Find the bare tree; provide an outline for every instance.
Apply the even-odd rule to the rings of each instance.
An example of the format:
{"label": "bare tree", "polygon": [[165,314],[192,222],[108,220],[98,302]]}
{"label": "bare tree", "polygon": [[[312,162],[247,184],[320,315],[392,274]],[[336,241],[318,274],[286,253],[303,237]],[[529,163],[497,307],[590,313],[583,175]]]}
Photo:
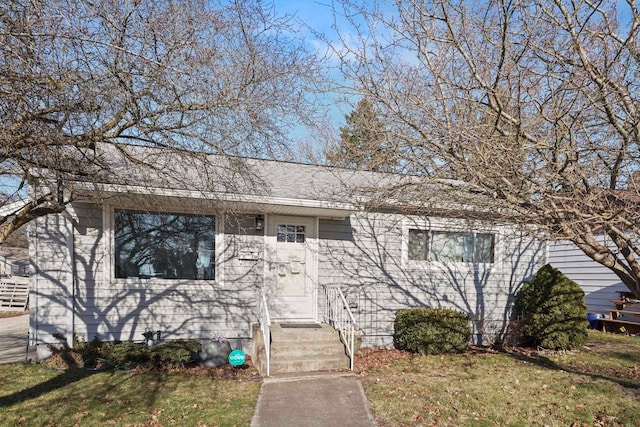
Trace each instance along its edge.
{"label": "bare tree", "polygon": [[419,184],[413,200],[426,209],[431,204],[434,192],[420,191],[420,185],[444,178],[451,179],[453,196],[444,192],[445,181],[440,180],[439,199],[455,198],[467,200],[510,221],[533,224],[546,231],[546,237],[571,240],[592,259],[611,269],[631,291],[640,297],[640,192],[631,178],[640,168],[640,15],[637,2],[543,0],[539,1],[397,1],[391,4],[343,0],[337,12],[351,21],[353,27],[334,51],[341,57],[343,72],[351,83],[350,90],[382,106],[398,150],[392,154],[400,157]]}
{"label": "bare tree", "polygon": [[[320,84],[318,61],[294,35],[288,16],[277,16],[271,3],[258,0],[209,1],[133,0],[118,1],[62,0],[3,0],[0,14],[0,181],[13,188],[0,206],[18,206],[0,219],[0,243],[14,230],[38,216],[63,211],[74,195],[67,183],[71,180],[91,181],[114,175],[113,150],[96,150],[97,146],[109,145],[138,167],[153,167],[154,161],[131,157],[127,145],[161,147],[202,158],[204,154],[237,154],[261,157],[277,157],[287,150],[287,134],[290,127],[311,123],[314,111],[307,95]],[[35,194],[27,204],[8,205],[23,195],[26,184],[49,190]]]}

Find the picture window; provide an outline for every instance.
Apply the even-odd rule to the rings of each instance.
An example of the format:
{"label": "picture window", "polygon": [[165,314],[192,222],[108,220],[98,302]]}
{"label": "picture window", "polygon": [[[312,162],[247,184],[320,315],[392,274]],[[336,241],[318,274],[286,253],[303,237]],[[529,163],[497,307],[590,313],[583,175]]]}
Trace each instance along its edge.
{"label": "picture window", "polygon": [[495,235],[491,233],[483,233],[438,231],[415,229],[409,229],[408,238],[408,259],[412,261],[433,261],[445,263],[482,263],[489,264],[494,263],[495,251]]}
{"label": "picture window", "polygon": [[127,278],[131,277],[146,278],[204,280],[215,280],[215,249],[216,221],[214,216],[195,215],[172,213],[149,212],[129,210],[114,210],[114,238],[115,278]]}

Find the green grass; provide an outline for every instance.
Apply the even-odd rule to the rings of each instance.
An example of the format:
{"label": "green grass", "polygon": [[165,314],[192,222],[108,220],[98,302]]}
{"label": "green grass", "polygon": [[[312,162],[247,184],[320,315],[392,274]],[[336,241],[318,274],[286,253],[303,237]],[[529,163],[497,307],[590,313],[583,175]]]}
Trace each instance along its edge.
{"label": "green grass", "polygon": [[245,426],[250,424],[260,387],[260,382],[250,381],[212,379],[204,375],[193,375],[182,372],[151,372],[105,371],[91,374],[79,369],[60,371],[48,369],[40,365],[0,364],[0,377],[2,381],[0,388],[0,425],[23,426],[73,426],[114,425],[118,426],[135,425],[162,426]]}
{"label": "green grass", "polygon": [[[531,426],[612,427],[640,425],[640,338],[591,332],[586,349],[565,354],[516,352],[510,353],[478,352],[458,355],[405,357],[391,362],[378,364],[360,375],[379,426]],[[184,372],[156,372],[104,371],[91,374],[81,369],[53,370],[41,365],[0,364],[0,426],[90,426],[97,425],[136,426],[245,426],[250,425],[261,383],[250,380],[227,380],[210,378],[205,371],[195,375]]]}
{"label": "green grass", "polygon": [[636,426],[640,425],[640,338],[591,332],[586,349],[566,354],[529,353],[491,353],[433,356],[418,356],[401,360],[364,373],[362,381],[379,426]]}

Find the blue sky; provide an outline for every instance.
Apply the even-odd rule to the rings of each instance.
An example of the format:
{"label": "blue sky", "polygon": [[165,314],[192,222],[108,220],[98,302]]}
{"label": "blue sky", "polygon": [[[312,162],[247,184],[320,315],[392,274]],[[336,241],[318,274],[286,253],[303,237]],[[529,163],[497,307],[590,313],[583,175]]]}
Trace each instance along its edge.
{"label": "blue sky", "polygon": [[319,2],[312,0],[274,0],[274,6],[279,13],[286,13],[294,15],[309,25],[314,28],[319,28],[326,27],[331,24],[330,7],[327,2]]}
{"label": "blue sky", "polygon": [[[322,55],[329,55],[326,59],[327,72],[334,81],[340,81],[341,75],[337,69],[338,62],[332,60],[330,51],[326,43],[314,34],[314,30],[323,34],[332,42],[338,42],[334,27],[334,18],[338,20],[337,24],[342,34],[348,34],[349,30],[345,21],[340,19],[339,15],[335,18],[331,6],[331,0],[320,1],[310,0],[274,0],[274,6],[277,14],[282,15],[286,14],[292,16],[292,25],[296,27],[300,33],[296,36],[301,36],[305,39],[308,49]],[[323,103],[329,106],[329,120],[331,125],[336,131],[337,136],[338,128],[345,123],[345,115],[351,112],[358,99],[353,99],[348,103],[340,100],[345,96],[337,94],[328,94],[323,97]],[[301,128],[294,130],[292,136],[293,140],[310,139]]]}

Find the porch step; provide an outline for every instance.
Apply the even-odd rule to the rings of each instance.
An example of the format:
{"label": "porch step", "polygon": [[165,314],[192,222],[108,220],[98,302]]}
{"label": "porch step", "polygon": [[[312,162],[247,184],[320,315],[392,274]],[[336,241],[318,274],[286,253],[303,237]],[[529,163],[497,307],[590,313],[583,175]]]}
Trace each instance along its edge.
{"label": "porch step", "polygon": [[281,324],[277,323],[271,325],[271,374],[349,369],[349,359],[346,355],[344,345],[340,340],[338,332],[329,325],[323,324],[316,328],[283,328]]}

